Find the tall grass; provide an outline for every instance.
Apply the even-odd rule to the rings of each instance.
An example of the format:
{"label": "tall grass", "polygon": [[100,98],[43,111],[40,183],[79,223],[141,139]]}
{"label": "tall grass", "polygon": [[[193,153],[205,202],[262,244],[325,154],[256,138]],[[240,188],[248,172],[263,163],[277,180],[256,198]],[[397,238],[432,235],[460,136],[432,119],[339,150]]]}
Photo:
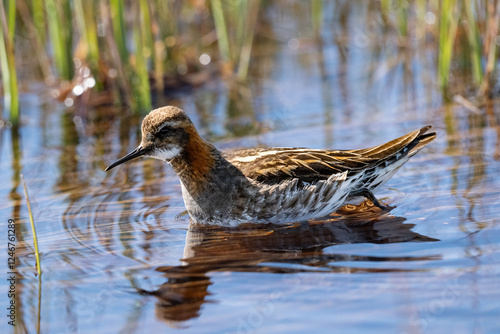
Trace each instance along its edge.
{"label": "tall grass", "polygon": [[74,0],[73,4],[74,8],[75,16],[78,26],[78,31],[80,32],[81,36],[80,40],[82,51],[93,69],[96,70],[98,65],[99,55],[99,51],[97,29],[97,24],[95,18],[95,14],[96,10],[93,1],[85,1],[85,5],[83,0]]}
{"label": "tall grass", "polygon": [[248,12],[248,16],[247,25],[250,29],[245,30],[245,35],[241,38],[243,38],[243,44],[241,48],[239,59],[237,74],[237,79],[240,81],[245,81],[247,78],[254,36],[256,21],[257,21],[260,4],[260,0],[254,0],[250,1],[242,1],[246,8],[244,8],[244,12]]}
{"label": "tall grass", "polygon": [[15,32],[16,16],[16,11],[15,0],[9,0],[7,1],[8,5],[8,12],[7,16],[8,24],[8,29],[10,40],[13,40]]}
{"label": "tall grass", "polygon": [[15,1],[9,1],[8,14],[7,18],[3,1],[0,1],[0,66],[2,74],[2,78],[4,94],[4,108],[9,111],[11,122],[16,126],[19,122],[19,100],[17,82],[17,77],[15,63],[15,57],[13,39],[15,28],[15,20],[16,14],[15,5]]}
{"label": "tall grass", "polygon": [[497,42],[500,20],[500,1],[497,0],[495,6],[492,2],[488,2],[487,9],[487,14],[488,18],[487,23],[488,25],[487,32],[483,49],[487,59],[485,69],[485,74],[480,88],[482,93],[487,92],[490,88],[490,82],[498,61],[498,55]]}
{"label": "tall grass", "polygon": [[470,57],[471,55],[472,70],[473,76],[476,83],[477,84],[481,83],[483,76],[481,61],[481,52],[480,37],[477,24],[476,19],[474,14],[475,8],[473,8],[474,2],[472,1],[465,1],[463,4],[465,12],[465,17],[468,23],[465,28],[467,33],[468,41],[471,50]]}
{"label": "tall grass", "polygon": [[[16,18],[16,5],[22,9],[18,20],[26,30],[35,31],[34,54],[44,55],[46,48],[51,58],[52,69],[41,71],[46,77],[56,71],[60,79],[70,81],[75,77],[75,64],[90,67],[99,89],[107,89],[114,93],[118,101],[130,105],[135,112],[145,112],[151,108],[150,83],[160,92],[165,89],[166,78],[181,77],[204,69],[198,59],[202,53],[209,53],[211,60],[219,65],[223,75],[245,83],[249,73],[256,34],[262,26],[264,31],[279,27],[280,22],[271,22],[264,14],[273,3],[256,0],[207,0],[203,1],[147,0],[130,1],[116,0],[1,0],[9,6],[3,12],[1,29],[0,54],[5,105],[11,112],[11,119],[15,122],[18,118],[17,85],[15,71],[14,42]],[[380,14],[384,27],[380,31],[396,34],[396,40],[406,41],[418,48],[432,47],[436,59],[437,79],[444,92],[456,83],[450,81],[453,62],[462,61],[459,70],[469,73],[477,90],[484,93],[490,91],[496,78],[498,50],[496,45],[500,13],[500,1],[478,0],[474,1],[446,0],[435,2],[428,0],[403,1],[399,0],[382,0],[377,3],[360,1],[355,4],[372,16]],[[325,8],[332,8],[321,0],[314,0],[309,4],[311,31],[319,37],[324,25]],[[415,41],[410,41],[416,28],[433,37]],[[432,14],[436,19],[434,24],[430,24],[423,18]],[[274,6],[286,6],[281,2]]]}
{"label": "tall grass", "polygon": [[439,33],[438,76],[442,88],[446,88],[448,84],[451,61],[452,60],[453,48],[458,25],[457,12],[457,0],[443,0],[441,3],[441,9]]}
{"label": "tall grass", "polygon": [[72,26],[71,17],[66,16],[69,4],[68,0],[61,0],[57,2],[54,0],[45,0],[45,7],[47,15],[48,26],[54,58],[53,62],[58,71],[58,72],[62,79],[70,80],[74,72],[74,68],[72,62]]}
{"label": "tall grass", "polygon": [[133,30],[133,38],[135,43],[136,51],[134,54],[135,61],[133,63],[135,70],[135,74],[132,83],[135,94],[135,106],[134,111],[147,110],[151,110],[151,100],[147,60],[151,55],[152,44],[150,39],[151,33],[149,23],[149,12],[146,0],[140,0],[139,5],[140,10],[138,12],[139,27]]}
{"label": "tall grass", "polygon": [[[385,14],[383,18],[387,25],[394,28],[398,36],[406,38],[406,47],[412,43],[409,33],[417,27],[423,34],[424,38],[414,46],[420,49],[432,47],[437,61],[437,80],[446,98],[449,91],[466,90],[475,88],[477,98],[492,92],[492,85],[496,80],[495,70],[498,59],[497,41],[500,13],[500,1],[477,0],[473,1],[455,0],[432,1],[426,0],[407,1],[393,0],[381,0],[381,11]],[[465,90],[464,84],[450,79],[457,76],[464,78],[469,77],[473,80],[467,80],[470,84]]]}
{"label": "tall grass", "polygon": [[231,54],[229,44],[229,40],[224,10],[221,0],[212,0],[210,1],[212,8],[213,17],[217,34],[218,41],[218,45],[222,61],[227,63],[231,61]]}
{"label": "tall grass", "polygon": [[113,25],[113,35],[121,57],[122,61],[127,61],[128,55],[128,51],[126,41],[126,36],[125,21],[124,17],[125,13],[124,5],[122,0],[110,0],[110,5],[111,21]]}
{"label": "tall grass", "polygon": [[45,45],[46,41],[46,33],[45,26],[46,24],[44,6],[44,0],[32,0],[31,9],[32,7],[32,20],[35,27],[37,31],[37,35],[40,40],[42,45]]}

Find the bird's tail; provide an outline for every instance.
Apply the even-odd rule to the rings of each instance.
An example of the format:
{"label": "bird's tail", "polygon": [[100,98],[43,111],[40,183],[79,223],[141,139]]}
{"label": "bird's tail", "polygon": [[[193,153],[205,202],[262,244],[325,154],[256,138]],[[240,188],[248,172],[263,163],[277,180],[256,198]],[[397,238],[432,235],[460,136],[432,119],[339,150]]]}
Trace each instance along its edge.
{"label": "bird's tail", "polygon": [[367,169],[360,181],[360,186],[372,191],[374,191],[391,178],[396,171],[411,157],[417,153],[426,145],[436,138],[436,132],[427,132],[432,126],[426,126],[384,144],[370,148],[353,151],[361,155],[366,159],[373,161],[373,167]]}
{"label": "bird's tail", "polygon": [[352,151],[359,154],[366,158],[381,160],[386,160],[398,154],[409,155],[413,155],[424,146],[434,139],[436,136],[435,132],[426,133],[432,127],[429,125],[386,143],[371,148],[356,150]]}

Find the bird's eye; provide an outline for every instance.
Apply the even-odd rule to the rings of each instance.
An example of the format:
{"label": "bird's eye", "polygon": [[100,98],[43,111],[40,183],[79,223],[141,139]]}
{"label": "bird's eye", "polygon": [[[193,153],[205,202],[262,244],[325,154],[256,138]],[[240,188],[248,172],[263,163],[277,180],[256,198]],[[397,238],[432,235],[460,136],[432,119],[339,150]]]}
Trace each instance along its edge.
{"label": "bird's eye", "polygon": [[170,127],[166,126],[164,127],[157,133],[162,136],[167,136],[171,135],[174,131],[174,129]]}

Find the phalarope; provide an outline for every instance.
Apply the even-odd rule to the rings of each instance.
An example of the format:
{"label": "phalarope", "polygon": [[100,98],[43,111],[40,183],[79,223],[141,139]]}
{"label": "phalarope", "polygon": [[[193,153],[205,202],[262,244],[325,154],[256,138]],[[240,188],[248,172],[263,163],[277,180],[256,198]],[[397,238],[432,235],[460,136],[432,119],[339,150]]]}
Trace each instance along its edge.
{"label": "phalarope", "polygon": [[436,137],[436,132],[426,133],[431,127],[427,126],[384,144],[370,148],[353,150],[330,150],[299,148],[264,148],[246,149],[229,152],[220,152],[211,144],[202,139],[189,118],[180,108],[167,106],[151,111],[142,122],[142,141],[136,149],[107,167],[107,171],[125,162],[140,156],[155,158],[169,163],[180,179],[184,202],[190,216],[196,223],[234,225],[245,222],[268,222],[275,223],[299,221],[326,216],[348,203],[368,198],[376,205],[382,207],[373,194],[386,181],[411,157]]}

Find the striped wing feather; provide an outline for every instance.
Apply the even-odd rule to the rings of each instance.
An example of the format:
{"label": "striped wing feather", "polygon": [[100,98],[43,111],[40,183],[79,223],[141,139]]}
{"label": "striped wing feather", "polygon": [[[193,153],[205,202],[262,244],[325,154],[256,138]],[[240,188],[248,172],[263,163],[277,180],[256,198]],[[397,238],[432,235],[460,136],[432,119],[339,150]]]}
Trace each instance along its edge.
{"label": "striped wing feather", "polygon": [[225,158],[243,172],[247,177],[269,185],[276,184],[288,179],[297,179],[303,183],[311,184],[321,180],[327,180],[331,175],[346,172],[351,175],[376,166],[395,157],[394,162],[406,156],[414,154],[425,145],[434,139],[436,135],[434,132],[426,134],[431,126],[426,126],[419,130],[414,131],[384,144],[369,148],[354,150],[319,150],[299,148],[269,148],[241,150],[226,154]]}

